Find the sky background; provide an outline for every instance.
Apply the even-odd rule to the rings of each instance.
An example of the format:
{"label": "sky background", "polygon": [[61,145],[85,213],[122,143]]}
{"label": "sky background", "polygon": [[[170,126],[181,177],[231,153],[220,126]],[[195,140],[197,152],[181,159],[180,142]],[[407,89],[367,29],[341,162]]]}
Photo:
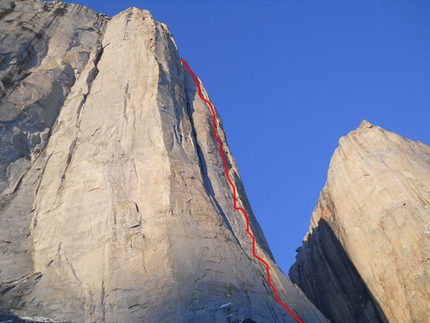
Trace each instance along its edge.
{"label": "sky background", "polygon": [[166,23],[174,36],[181,56],[201,79],[222,118],[229,145],[236,160],[254,212],[266,235],[277,262],[286,274],[295,260],[295,253],[308,229],[310,217],[325,182],[329,162],[340,137],[357,128],[363,119],[408,138],[430,144],[430,1],[426,0],[274,0],[182,1],[98,0],[75,1],[112,16],[131,6],[150,10],[156,20]]}

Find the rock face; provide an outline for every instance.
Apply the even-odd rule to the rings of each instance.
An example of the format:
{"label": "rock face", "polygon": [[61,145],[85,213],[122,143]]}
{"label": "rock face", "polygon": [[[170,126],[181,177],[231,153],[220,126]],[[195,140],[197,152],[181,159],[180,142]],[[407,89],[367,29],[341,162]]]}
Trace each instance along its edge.
{"label": "rock face", "polygon": [[[296,322],[276,300],[266,280],[265,269],[252,255],[251,244],[243,217],[233,209],[233,201],[216,140],[212,136],[212,119],[208,106],[196,95],[196,86],[181,62],[172,36],[165,25],[154,20],[148,11],[131,8],[109,20],[82,6],[46,3],[30,0],[16,2],[0,0],[1,33],[0,170],[0,252],[0,308],[4,314],[26,317],[45,317],[64,322],[238,322],[246,319],[250,322]],[[228,148],[221,122],[217,116],[218,134],[223,142],[231,177],[238,190],[238,203],[249,213],[251,229],[256,239],[256,253],[269,263],[273,282],[281,299],[305,322],[328,322],[278,268],[249,204],[234,160]]]}
{"label": "rock face", "polygon": [[312,217],[309,232],[305,238],[303,247],[299,248],[296,262],[290,271],[290,277],[332,322],[430,322],[430,147],[420,142],[414,142],[364,121],[359,128],[340,140],[340,144],[331,160],[327,181]]}

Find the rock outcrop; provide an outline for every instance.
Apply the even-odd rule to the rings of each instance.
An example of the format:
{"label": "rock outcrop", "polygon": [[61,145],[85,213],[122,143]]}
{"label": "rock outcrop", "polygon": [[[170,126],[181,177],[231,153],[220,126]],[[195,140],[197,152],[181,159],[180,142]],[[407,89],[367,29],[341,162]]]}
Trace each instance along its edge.
{"label": "rock outcrop", "polygon": [[312,217],[309,231],[298,251],[296,264],[290,269],[290,277],[332,322],[430,322],[430,147],[420,142],[414,142],[364,121],[359,128],[341,139],[330,164],[327,181]]}
{"label": "rock outcrop", "polygon": [[[266,279],[265,268],[252,256],[250,240],[243,217],[233,209],[232,193],[226,179],[216,140],[212,136],[212,118],[207,106],[196,94],[196,85],[181,63],[173,37],[165,25],[154,20],[148,11],[131,8],[110,19],[82,6],[26,0],[16,2],[0,0],[0,77],[1,83],[0,122],[0,314],[31,318],[44,317],[63,322],[238,322],[244,320],[259,322],[296,322],[275,299]],[[249,204],[235,163],[227,144],[221,121],[217,117],[218,133],[223,143],[231,177],[238,190],[237,202],[248,212],[252,231],[256,239],[256,252],[271,266],[271,278],[281,298],[304,322],[328,322],[278,268]]]}

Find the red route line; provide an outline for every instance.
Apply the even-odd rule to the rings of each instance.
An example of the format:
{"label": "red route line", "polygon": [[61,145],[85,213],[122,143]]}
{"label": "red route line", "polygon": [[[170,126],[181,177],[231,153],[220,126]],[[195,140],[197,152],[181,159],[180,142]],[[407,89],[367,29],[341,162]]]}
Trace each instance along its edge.
{"label": "red route line", "polygon": [[213,123],[213,137],[217,140],[220,152],[223,162],[227,180],[231,187],[233,194],[234,209],[242,213],[246,221],[246,231],[252,241],[252,251],[253,257],[257,259],[265,266],[267,275],[267,281],[269,285],[272,289],[275,296],[277,302],[299,323],[303,323],[286,304],[281,301],[279,297],[276,289],[274,285],[272,284],[270,276],[270,271],[268,263],[256,254],[255,249],[255,238],[250,229],[249,218],[245,210],[241,207],[237,207],[237,197],[236,188],[230,178],[227,162],[220,137],[217,135],[216,116],[214,107],[210,101],[203,97],[200,84],[196,75],[190,68],[187,62],[183,59],[181,61],[185,66],[190,74],[192,75],[198,90],[198,94],[201,99],[209,105],[210,111],[212,115]]}

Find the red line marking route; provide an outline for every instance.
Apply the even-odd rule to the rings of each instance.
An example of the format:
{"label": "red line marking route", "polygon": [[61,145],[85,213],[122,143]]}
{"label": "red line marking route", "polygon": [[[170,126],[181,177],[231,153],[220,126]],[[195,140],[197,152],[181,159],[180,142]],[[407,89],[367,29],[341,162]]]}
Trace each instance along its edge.
{"label": "red line marking route", "polygon": [[275,296],[277,302],[299,323],[303,323],[286,304],[281,301],[279,297],[276,289],[274,285],[272,284],[270,276],[270,271],[268,263],[256,254],[255,249],[255,238],[251,231],[250,232],[249,218],[245,210],[241,207],[237,207],[237,195],[236,188],[230,178],[227,162],[223,148],[222,142],[220,138],[217,134],[216,117],[215,109],[210,101],[203,97],[200,84],[196,75],[191,69],[188,64],[185,60],[181,59],[182,64],[187,68],[188,72],[192,75],[198,90],[198,94],[201,99],[209,105],[210,111],[212,115],[213,123],[213,137],[217,140],[221,156],[223,160],[224,167],[226,176],[228,182],[231,187],[233,195],[234,209],[242,213],[246,221],[246,231],[252,241],[252,251],[253,257],[257,259],[265,266],[266,270],[267,277],[267,281],[269,285],[272,289]]}

